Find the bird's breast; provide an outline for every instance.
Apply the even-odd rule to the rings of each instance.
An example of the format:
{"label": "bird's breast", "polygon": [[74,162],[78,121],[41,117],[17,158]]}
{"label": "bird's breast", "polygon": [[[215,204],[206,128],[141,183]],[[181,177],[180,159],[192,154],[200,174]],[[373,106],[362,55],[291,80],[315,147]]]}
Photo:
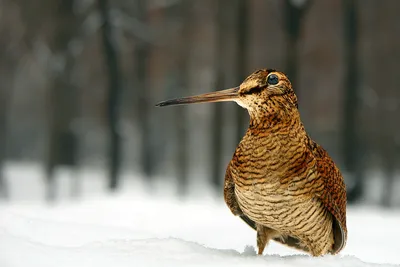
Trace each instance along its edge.
{"label": "bird's breast", "polygon": [[[301,208],[304,202],[310,201],[310,198],[306,199],[307,192],[301,189],[303,183],[310,178],[307,172],[307,166],[302,163],[306,162],[304,152],[298,141],[294,146],[290,139],[285,136],[277,136],[271,135],[266,138],[262,138],[250,135],[245,137],[238,147],[230,164],[230,169],[231,175],[235,184],[235,192],[239,205],[253,218],[267,220],[274,223],[282,220],[282,213],[290,212],[291,207],[297,205]],[[303,194],[299,196],[298,190],[301,190]]]}
{"label": "bird's breast", "polygon": [[[252,144],[241,143],[238,148],[229,166],[232,178],[235,183],[235,195],[238,203],[244,214],[257,223],[264,225],[276,230],[284,235],[289,235],[298,238],[310,249],[318,253],[326,252],[331,248],[333,240],[332,233],[332,219],[320,201],[314,197],[313,192],[324,189],[321,179],[316,179],[313,168],[315,163],[299,141],[295,140],[294,144],[285,138],[271,138],[263,140],[258,140],[258,145]],[[309,247],[316,245],[320,247]]]}

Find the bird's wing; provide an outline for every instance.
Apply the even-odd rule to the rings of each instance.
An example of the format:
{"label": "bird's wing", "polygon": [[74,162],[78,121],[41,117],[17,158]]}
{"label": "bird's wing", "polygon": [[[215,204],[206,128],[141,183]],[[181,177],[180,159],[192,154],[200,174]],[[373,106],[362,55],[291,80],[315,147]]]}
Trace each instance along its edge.
{"label": "bird's wing", "polygon": [[332,215],[334,219],[334,223],[333,227],[335,242],[332,253],[334,254],[339,252],[345,245],[347,238],[346,215],[346,191],[343,177],[331,158],[323,148],[310,139],[310,147],[316,160],[316,170],[317,178],[322,178],[324,186],[324,190],[315,193],[318,198]]}

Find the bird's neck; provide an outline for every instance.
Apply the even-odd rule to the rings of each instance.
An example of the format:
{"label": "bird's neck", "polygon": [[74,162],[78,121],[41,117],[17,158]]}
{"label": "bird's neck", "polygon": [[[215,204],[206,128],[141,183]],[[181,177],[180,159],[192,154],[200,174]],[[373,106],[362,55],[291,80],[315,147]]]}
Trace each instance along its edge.
{"label": "bird's neck", "polygon": [[279,166],[279,171],[274,167],[265,166],[265,172],[270,173],[269,178],[276,179],[281,176],[277,174],[286,172],[290,167],[290,160],[294,156],[287,151],[295,151],[303,158],[307,156],[306,145],[308,141],[308,137],[303,125],[300,120],[299,112],[294,110],[292,114],[284,113],[270,113],[263,116],[252,116],[248,130],[236,149],[232,162],[231,168],[241,172],[239,169],[242,168],[240,164],[247,160],[251,162],[256,162],[262,159],[262,161],[275,161],[276,165],[272,164],[269,166]]}
{"label": "bird's neck", "polygon": [[255,109],[249,109],[250,120],[249,130],[260,131],[274,132],[295,130],[303,127],[300,119],[300,115],[297,107],[288,105],[284,106],[279,106],[263,108],[264,107],[259,107]]}

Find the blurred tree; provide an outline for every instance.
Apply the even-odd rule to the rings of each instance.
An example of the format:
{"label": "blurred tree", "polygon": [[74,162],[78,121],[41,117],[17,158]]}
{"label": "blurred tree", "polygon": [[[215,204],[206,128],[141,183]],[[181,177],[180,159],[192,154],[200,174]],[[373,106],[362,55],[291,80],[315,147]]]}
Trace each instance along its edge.
{"label": "blurred tree", "polygon": [[79,110],[77,89],[72,79],[72,74],[75,61],[72,44],[78,36],[79,29],[81,22],[76,15],[74,8],[75,1],[71,0],[58,0],[45,3],[49,13],[45,13],[44,17],[51,20],[47,22],[52,24],[50,35],[49,46],[53,54],[53,59],[51,72],[52,83],[48,100],[49,110],[48,114],[49,118],[49,147],[48,156],[46,164],[47,180],[47,198],[50,202],[55,199],[57,194],[54,172],[55,168],[62,165],[76,168],[77,160],[78,140],[72,128],[72,123],[77,116]]}
{"label": "blurred tree", "polygon": [[286,57],[286,64],[285,71],[291,81],[293,85],[296,90],[298,96],[300,95],[298,91],[297,80],[299,46],[299,42],[300,38],[301,30],[304,24],[303,21],[307,11],[311,5],[312,0],[285,0],[284,4],[285,12],[285,28],[287,36]]}
{"label": "blurred tree", "polygon": [[109,8],[108,0],[98,0],[98,5],[102,20],[102,27],[101,25],[104,50],[104,56],[108,71],[109,86],[108,97],[108,111],[107,116],[108,120],[109,142],[108,144],[109,148],[108,152],[109,162],[109,183],[108,185],[111,190],[115,190],[118,186],[121,161],[121,139],[118,128],[120,121],[119,111],[120,105],[120,97],[122,88],[121,83],[121,78],[118,58],[117,47],[114,41],[115,39],[110,21]]}
{"label": "blurred tree", "polygon": [[[400,20],[398,15],[398,11],[400,7],[400,1],[382,1],[378,2],[370,1],[367,5],[367,9],[369,13],[364,14],[360,12],[361,30],[360,36],[366,39],[363,44],[368,43],[368,48],[363,56],[364,65],[362,67],[369,71],[361,81],[367,84],[367,89],[376,92],[374,106],[370,109],[372,114],[365,115],[370,132],[373,129],[373,139],[367,144],[373,155],[376,162],[380,160],[380,164],[383,174],[379,181],[384,184],[381,192],[380,204],[386,207],[392,207],[395,203],[398,189],[399,153],[400,136],[399,127],[399,123],[393,123],[398,121],[400,105],[400,84],[397,74],[400,64],[398,56],[400,55],[400,39],[398,34],[394,34],[400,31]],[[362,24],[362,19],[367,20],[368,24]],[[365,93],[361,94],[364,100]],[[368,185],[364,183],[364,189]],[[357,8],[359,11],[360,4]],[[374,120],[372,116],[376,116]]]}
{"label": "blurred tree", "polygon": [[[390,136],[385,136],[386,140],[382,142],[384,143],[381,150],[384,150],[383,168],[385,177],[384,178],[384,183],[383,192],[381,200],[381,204],[385,207],[390,207],[393,205],[396,171],[396,165],[398,158],[399,151],[395,151],[399,149],[396,145],[390,133],[387,134]],[[362,189],[355,188],[362,193],[363,186],[362,181],[360,176],[360,180],[357,185]],[[392,128],[388,125],[385,125],[389,128]]]}
{"label": "blurred tree", "polygon": [[[1,83],[0,88],[0,198],[8,198],[8,190],[6,180],[4,174],[4,164],[6,157],[7,132],[7,116],[9,96],[9,89],[11,85],[10,81],[3,75],[7,73],[7,70],[0,66],[0,79]],[[1,51],[5,51],[1,48],[3,47],[3,42],[1,42],[4,39],[0,37],[0,50]],[[3,62],[4,56],[0,51],[0,57],[0,62]]]}
{"label": "blurred tree", "polygon": [[[177,69],[177,90],[176,95],[185,95],[185,93],[189,87],[189,78],[190,72],[189,65],[191,41],[192,25],[191,7],[193,2],[189,0],[180,1],[177,7],[179,10],[179,20],[180,36],[178,39],[179,42],[176,48],[175,52],[177,55],[178,64]],[[189,168],[188,134],[187,126],[188,124],[187,112],[181,109],[184,107],[179,107],[175,110],[176,114],[175,125],[177,140],[177,167],[178,189],[181,194],[185,194],[187,192]]]}
{"label": "blurred tree", "polygon": [[363,175],[361,163],[360,143],[361,141],[357,133],[357,112],[359,109],[359,99],[358,94],[359,86],[357,58],[358,32],[357,21],[358,21],[355,0],[343,0],[344,24],[344,57],[345,65],[344,86],[345,92],[344,97],[343,130],[342,140],[343,148],[344,165],[345,171],[351,175],[351,180],[348,180],[348,192],[347,196],[349,201],[355,201],[362,195],[363,189]]}
{"label": "blurred tree", "polygon": [[[247,74],[247,62],[248,52],[249,38],[248,34],[249,18],[249,1],[245,0],[238,0],[237,5],[235,23],[236,21],[236,31],[237,50],[236,54],[237,58],[236,62],[235,73],[233,74],[235,78],[235,84],[239,85],[246,78]],[[237,109],[237,117],[236,134],[235,141],[240,142],[244,134],[246,127],[247,127],[246,122],[247,122],[246,118],[248,117],[245,111],[241,109]]]}
{"label": "blurred tree", "polygon": [[[227,32],[229,28],[229,13],[224,11],[228,3],[227,0],[216,0],[217,10],[215,19],[216,29],[215,34],[216,47],[214,59],[215,73],[215,90],[222,90],[225,85],[225,66],[224,62],[227,60],[225,45],[228,36]],[[221,171],[223,168],[222,164],[223,148],[223,114],[222,103],[214,103],[213,106],[214,110],[212,118],[211,133],[212,131],[211,142],[211,166],[212,184],[219,193],[223,183],[223,174]]]}
{"label": "blurred tree", "polygon": [[12,43],[13,39],[21,34],[18,29],[13,29],[7,25],[14,23],[16,18],[15,13],[17,6],[15,3],[8,3],[4,2],[0,2],[0,9],[7,10],[10,12],[0,15],[0,198],[6,199],[8,196],[8,189],[4,170],[4,166],[6,158],[7,142],[7,119],[10,106],[9,106],[13,83],[14,76],[18,59],[18,47],[21,45],[16,45]]}
{"label": "blurred tree", "polygon": [[[141,134],[141,152],[140,154],[142,171],[147,178],[152,178],[154,171],[152,160],[153,160],[151,137],[150,110],[149,111],[150,106],[149,99],[150,101],[149,74],[149,67],[150,45],[147,40],[142,39],[138,34],[135,41],[134,56],[134,85],[135,95],[137,96],[135,106],[135,113],[140,114],[138,117],[139,121],[138,123]],[[148,17],[148,1],[144,0],[135,0],[134,14],[137,20],[143,25],[147,25]]]}

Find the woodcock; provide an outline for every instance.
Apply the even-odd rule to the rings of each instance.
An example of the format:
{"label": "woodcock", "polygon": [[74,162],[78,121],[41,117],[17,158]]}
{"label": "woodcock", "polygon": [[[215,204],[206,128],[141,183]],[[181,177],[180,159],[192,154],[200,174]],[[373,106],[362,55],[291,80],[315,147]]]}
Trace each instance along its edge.
{"label": "woodcock", "polygon": [[206,102],[233,101],[248,110],[250,117],[249,127],[237,148],[226,170],[224,188],[224,200],[234,215],[238,216],[257,232],[258,254],[262,254],[268,242],[273,240],[309,253],[314,256],[318,256],[329,253],[336,254],[344,247],[347,239],[346,216],[346,190],[342,175],[326,151],[309,137],[300,119],[297,98],[289,80],[284,73],[270,69],[253,72],[239,87],[195,96],[175,99],[162,102],[157,105],[162,106]]}

